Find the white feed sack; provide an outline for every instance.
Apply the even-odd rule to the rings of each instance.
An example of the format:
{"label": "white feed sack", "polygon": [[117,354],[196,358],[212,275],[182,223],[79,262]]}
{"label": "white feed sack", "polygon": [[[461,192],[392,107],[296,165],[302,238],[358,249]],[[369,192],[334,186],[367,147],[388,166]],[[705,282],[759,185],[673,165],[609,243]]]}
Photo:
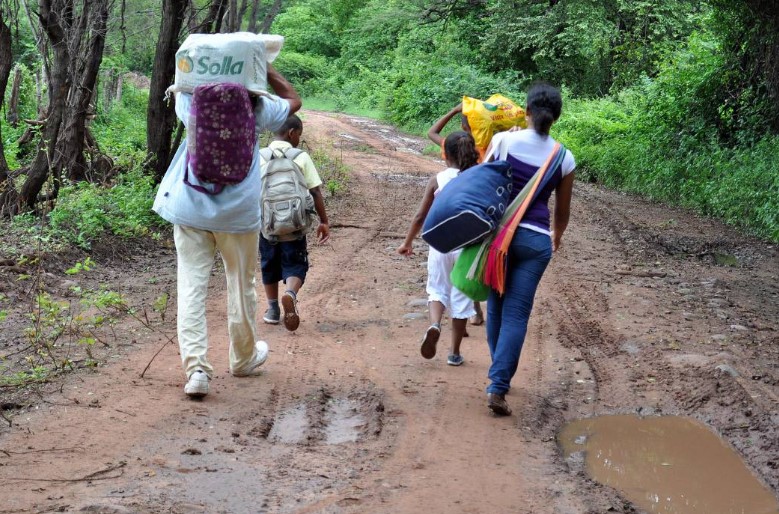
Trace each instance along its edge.
{"label": "white feed sack", "polygon": [[250,92],[261,94],[267,91],[267,63],[272,63],[280,52],[284,39],[278,35],[256,34],[248,32],[239,32],[226,34],[190,34],[176,53],[175,84],[168,89],[173,92],[192,92],[197,85],[216,82],[220,83],[229,82],[243,84]]}

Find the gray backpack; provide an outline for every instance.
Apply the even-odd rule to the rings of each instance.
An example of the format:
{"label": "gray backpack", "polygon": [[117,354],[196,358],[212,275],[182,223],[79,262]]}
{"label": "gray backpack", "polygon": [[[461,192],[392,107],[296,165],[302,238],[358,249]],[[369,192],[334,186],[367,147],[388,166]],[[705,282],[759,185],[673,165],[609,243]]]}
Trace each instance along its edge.
{"label": "gray backpack", "polygon": [[261,231],[264,238],[272,242],[296,240],[304,236],[313,223],[315,216],[314,200],[307,187],[303,172],[294,161],[303,151],[294,147],[285,151],[263,148],[260,153],[264,163],[261,170],[261,179],[262,195],[261,204],[262,226]]}

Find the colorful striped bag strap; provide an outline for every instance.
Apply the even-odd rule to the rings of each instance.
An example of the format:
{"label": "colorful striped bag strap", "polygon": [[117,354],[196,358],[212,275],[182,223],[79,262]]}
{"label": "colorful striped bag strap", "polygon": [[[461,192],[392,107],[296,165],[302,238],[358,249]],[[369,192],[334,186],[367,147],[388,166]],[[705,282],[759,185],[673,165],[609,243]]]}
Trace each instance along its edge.
{"label": "colorful striped bag strap", "polygon": [[565,148],[557,141],[550,155],[509,206],[503,216],[496,235],[491,244],[486,260],[484,274],[484,282],[502,295],[505,290],[505,285],[507,258],[509,247],[520,222],[529,208],[553,176],[556,169],[560,166],[565,155]]}

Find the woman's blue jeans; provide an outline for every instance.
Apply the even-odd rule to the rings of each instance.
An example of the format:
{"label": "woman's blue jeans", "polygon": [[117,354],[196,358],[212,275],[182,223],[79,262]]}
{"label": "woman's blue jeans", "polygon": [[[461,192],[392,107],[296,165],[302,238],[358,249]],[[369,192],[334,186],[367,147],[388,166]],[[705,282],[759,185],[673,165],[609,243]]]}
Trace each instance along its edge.
{"label": "woman's blue jeans", "polygon": [[487,306],[487,338],[492,360],[488,376],[491,382],[487,389],[488,393],[505,394],[509,389],[511,380],[517,369],[538,284],[552,256],[551,239],[548,235],[520,227],[515,234],[510,246],[504,296],[500,296],[494,290],[490,293]]}

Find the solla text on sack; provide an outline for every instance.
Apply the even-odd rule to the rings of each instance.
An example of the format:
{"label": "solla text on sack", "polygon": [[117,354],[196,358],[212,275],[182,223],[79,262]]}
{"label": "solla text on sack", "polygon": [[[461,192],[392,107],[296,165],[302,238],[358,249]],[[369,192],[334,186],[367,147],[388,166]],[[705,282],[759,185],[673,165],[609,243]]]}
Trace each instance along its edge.
{"label": "solla text on sack", "polygon": [[197,65],[196,73],[201,75],[207,73],[211,75],[239,75],[243,72],[244,61],[232,62],[232,56],[224,56],[221,63],[215,62],[210,62],[211,60],[209,56],[204,56],[197,60]]}

